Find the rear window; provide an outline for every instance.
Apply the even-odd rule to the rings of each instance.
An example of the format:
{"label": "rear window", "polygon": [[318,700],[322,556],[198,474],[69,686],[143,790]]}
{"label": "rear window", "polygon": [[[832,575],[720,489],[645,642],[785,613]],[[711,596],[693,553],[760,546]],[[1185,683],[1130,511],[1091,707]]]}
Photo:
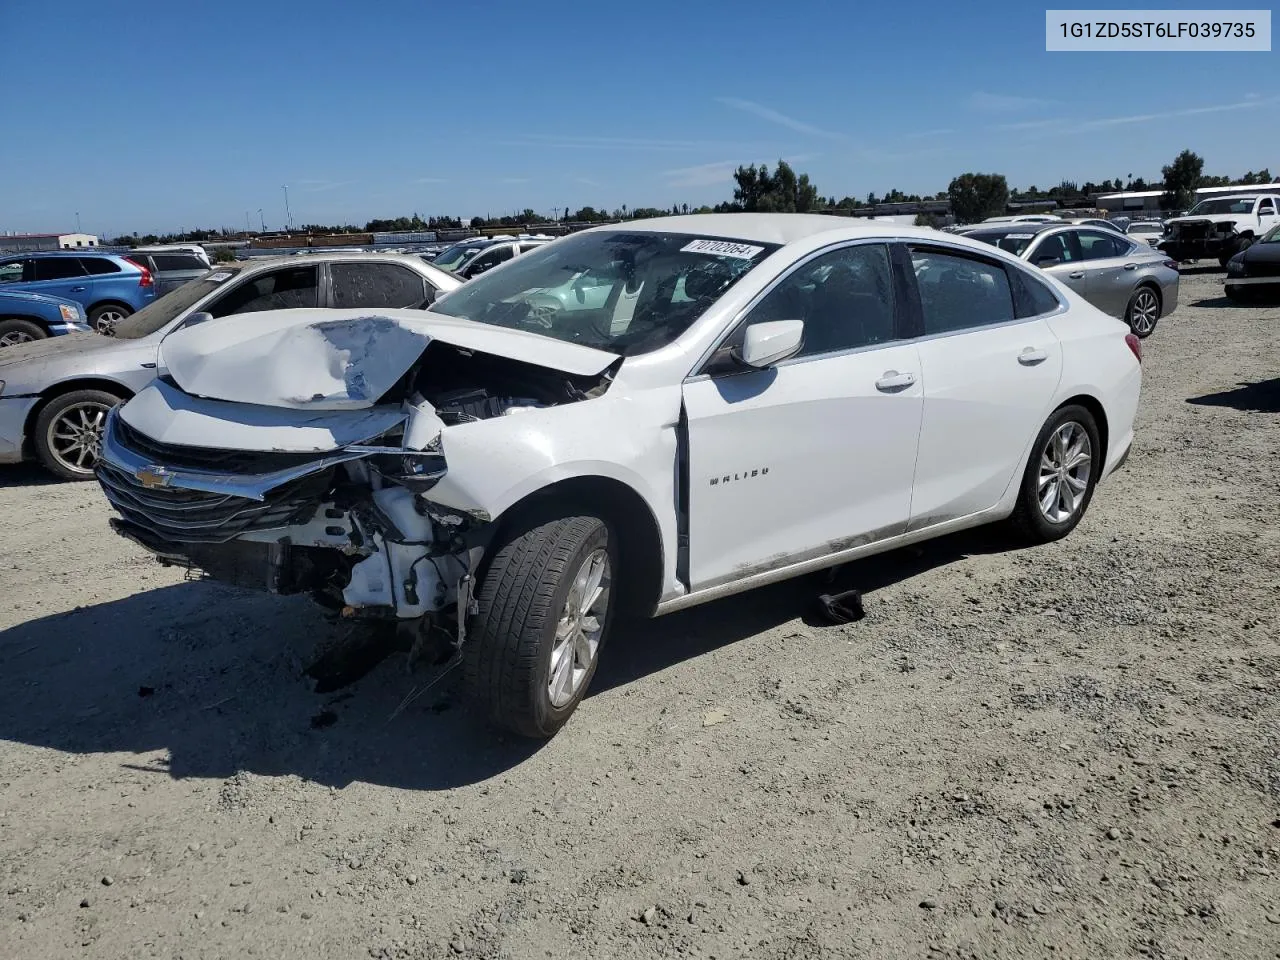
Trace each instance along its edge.
{"label": "rear window", "polygon": [[208,269],[207,265],[199,258],[191,254],[156,254],[152,257],[157,271],[203,271]]}
{"label": "rear window", "polygon": [[242,268],[238,266],[222,266],[160,297],[140,310],[115,324],[112,330],[114,336],[124,339],[137,339],[148,335],[160,329],[208,295],[221,288],[233,279]]}
{"label": "rear window", "polygon": [[121,272],[120,267],[115,263],[105,258],[89,257],[82,257],[78,259],[87,273],[93,275],[103,275]]}

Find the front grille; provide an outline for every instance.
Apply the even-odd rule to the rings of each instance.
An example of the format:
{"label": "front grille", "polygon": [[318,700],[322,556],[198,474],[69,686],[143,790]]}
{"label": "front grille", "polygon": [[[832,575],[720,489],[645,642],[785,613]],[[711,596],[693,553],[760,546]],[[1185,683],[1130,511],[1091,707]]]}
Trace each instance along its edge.
{"label": "front grille", "polygon": [[[124,519],[171,543],[225,543],[248,531],[279,528],[309,517],[332,485],[335,470],[332,466],[284,483],[266,492],[264,501],[226,493],[214,493],[174,487],[145,488],[130,469],[121,468],[105,456],[97,463],[96,476],[107,498]],[[322,454],[280,454],[214,450],[161,444],[124,424],[117,414],[108,421],[108,443],[167,467],[200,469],[233,478],[316,462]]]}
{"label": "front grille", "polygon": [[242,474],[262,474],[303,465],[318,459],[318,453],[288,453],[232,450],[161,443],[130,427],[120,416],[114,418],[115,439],[122,446],[157,463],[170,467]]}

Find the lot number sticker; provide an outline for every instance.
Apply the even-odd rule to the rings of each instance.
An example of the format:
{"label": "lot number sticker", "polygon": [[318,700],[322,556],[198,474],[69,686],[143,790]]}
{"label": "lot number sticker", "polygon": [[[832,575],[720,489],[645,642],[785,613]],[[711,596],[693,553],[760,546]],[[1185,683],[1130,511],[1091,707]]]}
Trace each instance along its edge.
{"label": "lot number sticker", "polygon": [[233,275],[231,272],[221,271],[210,274],[206,278],[208,281],[221,283]]}
{"label": "lot number sticker", "polygon": [[764,250],[763,247],[721,240],[699,239],[691,242],[681,248],[682,252],[699,253],[713,255],[727,256],[742,259],[752,259]]}

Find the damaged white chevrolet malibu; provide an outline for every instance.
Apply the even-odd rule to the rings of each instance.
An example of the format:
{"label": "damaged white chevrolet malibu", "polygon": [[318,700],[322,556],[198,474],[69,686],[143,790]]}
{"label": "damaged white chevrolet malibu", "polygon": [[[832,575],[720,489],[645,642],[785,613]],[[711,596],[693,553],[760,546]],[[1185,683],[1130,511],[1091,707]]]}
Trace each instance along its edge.
{"label": "damaged white chevrolet malibu", "polygon": [[304,592],[343,616],[393,622],[446,664],[462,662],[470,687],[493,721],[523,735],[549,737],[569,718],[590,684],[602,646],[619,614],[657,615],[963,528],[1002,520],[1032,543],[1062,538],[1080,521],[1098,484],[1128,456],[1139,397],[1141,347],[1126,326],[1015,258],[987,245],[929,230],[819,216],[730,214],[665,218],[596,228],[557,240],[486,273],[422,311],[276,311],[177,330],[161,344],[161,377],[109,417],[97,477],[119,515],[112,526],[161,558],[227,581],[283,594]]}

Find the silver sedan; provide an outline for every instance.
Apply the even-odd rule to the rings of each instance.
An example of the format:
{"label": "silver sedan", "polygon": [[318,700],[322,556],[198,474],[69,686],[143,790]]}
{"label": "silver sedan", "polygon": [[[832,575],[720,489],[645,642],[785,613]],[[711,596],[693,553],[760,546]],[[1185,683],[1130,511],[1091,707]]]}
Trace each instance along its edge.
{"label": "silver sedan", "polygon": [[1083,226],[1054,224],[1008,224],[967,232],[968,237],[1002,248],[1037,266],[1072,289],[1102,311],[1127,321],[1133,333],[1142,339],[1151,335],[1160,319],[1176,310],[1180,277],[1176,263],[1161,252],[1116,231]]}
{"label": "silver sedan", "polygon": [[6,348],[0,358],[0,464],[34,458],[63,480],[92,480],[106,413],[119,402],[130,398],[156,378],[160,341],[177,329],[234,314],[292,308],[357,308],[426,307],[439,295],[460,287],[461,280],[413,256],[373,253],[337,253],[329,251],[306,258],[275,258],[223,265],[165,295],[114,326],[112,335],[72,334]]}

